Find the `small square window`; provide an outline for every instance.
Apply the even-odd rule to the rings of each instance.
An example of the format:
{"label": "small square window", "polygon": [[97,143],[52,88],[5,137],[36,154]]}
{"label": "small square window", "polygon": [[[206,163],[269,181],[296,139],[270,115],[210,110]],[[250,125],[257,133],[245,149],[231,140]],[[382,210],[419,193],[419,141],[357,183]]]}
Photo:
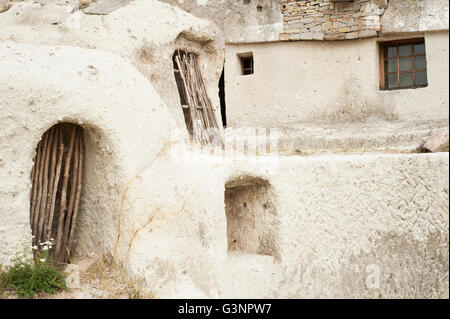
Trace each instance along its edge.
{"label": "small square window", "polygon": [[253,55],[251,52],[249,53],[238,54],[239,60],[240,58],[241,67],[241,71],[242,75],[249,75],[254,74],[254,66]]}
{"label": "small square window", "polygon": [[427,72],[425,46],[424,38],[420,39],[414,39],[386,42],[380,43],[380,88],[383,90],[402,89],[424,87],[428,85],[427,78]]}

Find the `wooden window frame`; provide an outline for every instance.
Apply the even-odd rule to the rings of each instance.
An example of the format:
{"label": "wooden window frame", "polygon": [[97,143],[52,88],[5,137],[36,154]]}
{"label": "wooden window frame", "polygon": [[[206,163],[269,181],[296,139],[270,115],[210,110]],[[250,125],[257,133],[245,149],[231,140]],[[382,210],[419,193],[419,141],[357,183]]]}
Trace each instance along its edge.
{"label": "wooden window frame", "polygon": [[[411,89],[427,87],[428,85],[428,77],[427,79],[427,83],[422,85],[415,85],[415,72],[425,72],[427,75],[427,67],[424,69],[415,69],[415,57],[420,56],[425,56],[426,61],[426,45],[424,54],[415,54],[414,49],[414,44],[425,44],[424,38],[414,38],[412,39],[406,39],[389,41],[383,42],[379,42],[379,55],[380,79],[379,77],[380,85],[380,90],[394,90]],[[400,74],[404,74],[407,73],[413,73],[413,85],[409,86],[400,86]],[[411,58],[412,62],[412,69],[407,71],[400,71],[400,58]],[[387,87],[386,78],[387,74],[397,74],[397,79],[398,87],[392,88]],[[395,59],[397,63],[397,72],[386,72],[385,67],[385,61]],[[411,55],[399,56],[399,45],[410,44],[411,46]],[[396,56],[392,58],[385,57],[385,48],[396,46]]]}

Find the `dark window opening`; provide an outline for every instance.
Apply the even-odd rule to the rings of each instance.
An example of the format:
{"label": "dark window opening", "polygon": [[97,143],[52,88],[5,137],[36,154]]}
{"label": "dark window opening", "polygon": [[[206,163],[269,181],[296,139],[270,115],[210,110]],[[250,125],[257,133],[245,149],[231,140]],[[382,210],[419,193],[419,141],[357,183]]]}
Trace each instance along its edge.
{"label": "dark window opening", "polygon": [[225,90],[225,84],[224,71],[224,67],[219,81],[219,90],[220,106],[221,112],[222,122],[224,129],[227,125],[226,116],[226,109]]}
{"label": "dark window opening", "polygon": [[242,71],[242,75],[249,75],[254,74],[254,64],[253,55],[250,51],[250,53],[240,54],[238,55],[240,60]]}
{"label": "dark window opening", "polygon": [[380,88],[383,90],[389,90],[413,88],[425,87],[428,85],[427,76],[427,71],[425,45],[424,38],[419,39],[414,39],[386,42],[380,43]]}

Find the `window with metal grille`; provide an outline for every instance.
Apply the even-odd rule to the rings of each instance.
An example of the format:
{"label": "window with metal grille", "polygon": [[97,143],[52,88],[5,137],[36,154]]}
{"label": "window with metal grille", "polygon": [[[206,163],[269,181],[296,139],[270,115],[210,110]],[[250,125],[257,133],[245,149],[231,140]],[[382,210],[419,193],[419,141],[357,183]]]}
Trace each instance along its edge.
{"label": "window with metal grille", "polygon": [[428,85],[427,76],[427,70],[425,46],[424,38],[413,39],[385,42],[380,43],[380,88],[383,90],[388,90],[414,88],[425,87]]}

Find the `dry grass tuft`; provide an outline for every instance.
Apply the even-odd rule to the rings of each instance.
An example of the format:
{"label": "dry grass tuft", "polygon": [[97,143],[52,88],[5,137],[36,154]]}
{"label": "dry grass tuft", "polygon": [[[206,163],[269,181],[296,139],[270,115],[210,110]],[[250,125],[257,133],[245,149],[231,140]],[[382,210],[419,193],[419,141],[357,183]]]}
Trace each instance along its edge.
{"label": "dry grass tuft", "polygon": [[145,289],[145,283],[144,279],[133,279],[121,266],[116,263],[110,255],[104,255],[104,256],[92,264],[80,278],[82,285],[88,285],[95,289],[103,292],[101,297],[108,299],[150,299],[154,298],[153,294]]}
{"label": "dry grass tuft", "polygon": [[415,149],[410,152],[412,153],[431,153],[432,151],[426,147],[425,148],[424,144],[419,145],[416,149]]}

